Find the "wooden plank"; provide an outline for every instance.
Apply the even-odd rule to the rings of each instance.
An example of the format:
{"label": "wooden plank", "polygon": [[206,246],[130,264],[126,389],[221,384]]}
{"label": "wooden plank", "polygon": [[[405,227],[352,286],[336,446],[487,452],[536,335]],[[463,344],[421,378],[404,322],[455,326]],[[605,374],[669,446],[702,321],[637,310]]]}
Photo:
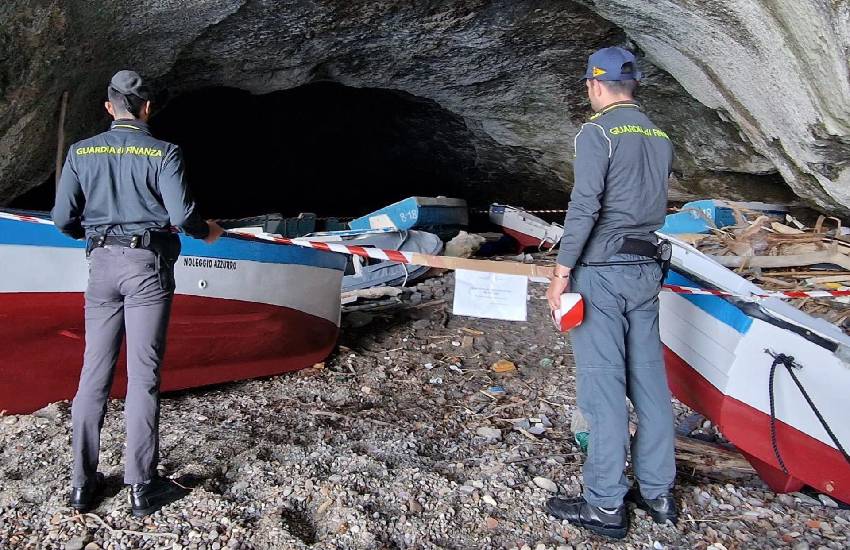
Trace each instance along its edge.
{"label": "wooden plank", "polygon": [[824,276],[808,278],[804,281],[808,284],[812,285],[828,283],[837,283],[850,282],[850,272],[849,274]]}
{"label": "wooden plank", "polygon": [[64,130],[68,99],[68,91],[64,91],[61,100],[59,120],[57,132],[57,148],[55,170],[55,184],[58,189],[58,187],[64,162],[64,148],[65,134]]}
{"label": "wooden plank", "polygon": [[846,255],[831,251],[820,251],[799,255],[775,256],[723,256],[711,255],[710,258],[727,268],[755,267],[762,268],[780,268],[810,265],[824,263],[837,265],[850,271],[850,259]]}
{"label": "wooden plank", "polygon": [[449,269],[464,269],[472,271],[478,271],[517,275],[532,277],[543,277],[552,278],[554,267],[516,262],[502,262],[490,260],[482,260],[442,256],[431,256],[413,252],[413,264]]}
{"label": "wooden plank", "polygon": [[793,228],[784,224],[777,222],[771,223],[771,228],[773,229],[778,233],[786,235],[793,235],[804,234],[805,232],[799,229]]}
{"label": "wooden plank", "polygon": [[748,461],[739,452],[719,445],[688,437],[678,435],[675,442],[677,462],[687,467],[709,476],[722,478],[733,477],[740,477],[744,475],[756,475],[755,471]]}

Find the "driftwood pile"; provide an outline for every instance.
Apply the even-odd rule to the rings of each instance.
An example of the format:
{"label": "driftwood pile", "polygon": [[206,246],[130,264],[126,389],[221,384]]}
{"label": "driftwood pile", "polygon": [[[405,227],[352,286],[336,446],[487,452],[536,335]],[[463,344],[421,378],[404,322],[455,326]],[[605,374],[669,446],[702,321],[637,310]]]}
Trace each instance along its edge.
{"label": "driftwood pile", "polygon": [[[733,204],[729,204],[735,215],[736,225],[717,228],[710,219],[711,233],[686,235],[684,239],[715,260],[768,291],[831,290],[847,290],[850,285],[850,230],[844,227],[838,218],[819,217],[813,227],[808,227],[789,214],[782,216],[767,215],[763,212],[738,208]],[[850,297],[831,298],[803,298],[788,301],[808,314],[828,320],[850,333]]]}

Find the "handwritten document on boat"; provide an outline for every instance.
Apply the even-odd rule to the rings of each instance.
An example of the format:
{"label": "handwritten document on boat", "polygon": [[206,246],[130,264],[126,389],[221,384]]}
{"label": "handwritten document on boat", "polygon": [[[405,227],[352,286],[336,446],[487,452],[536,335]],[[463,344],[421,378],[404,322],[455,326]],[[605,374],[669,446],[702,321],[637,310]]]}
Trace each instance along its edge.
{"label": "handwritten document on boat", "polygon": [[453,314],[460,315],[514,321],[525,321],[527,317],[527,292],[528,278],[523,276],[471,271],[458,269],[456,272]]}

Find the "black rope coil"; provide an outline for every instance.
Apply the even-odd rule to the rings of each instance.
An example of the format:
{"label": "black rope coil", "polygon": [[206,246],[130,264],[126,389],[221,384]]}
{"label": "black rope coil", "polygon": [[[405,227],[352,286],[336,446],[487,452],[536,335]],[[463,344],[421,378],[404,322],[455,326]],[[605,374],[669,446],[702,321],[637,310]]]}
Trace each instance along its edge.
{"label": "black rope coil", "polygon": [[802,395],[826,432],[836,447],[842,454],[845,460],[850,464],[850,456],[844,448],[796,375],[794,371],[803,367],[796,363],[794,357],[786,355],[781,353],[777,354],[766,348],[764,352],[775,358],[770,368],[769,381],[770,427],[772,447],[778,463],[784,473],[789,474],[779,449],[776,428],[776,421],[774,388],[775,374],[777,366],[784,366]]}

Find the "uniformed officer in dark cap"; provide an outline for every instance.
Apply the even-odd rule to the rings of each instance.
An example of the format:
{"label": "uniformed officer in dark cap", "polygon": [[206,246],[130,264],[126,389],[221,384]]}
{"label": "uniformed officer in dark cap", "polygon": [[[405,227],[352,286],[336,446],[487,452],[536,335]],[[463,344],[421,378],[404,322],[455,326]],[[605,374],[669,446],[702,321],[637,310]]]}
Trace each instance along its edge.
{"label": "uniformed officer in dark cap", "polygon": [[[654,232],[664,224],[673,151],[668,134],[654,125],[632,96],[641,75],[632,52],[615,47],[600,50],[590,56],[585,77],[588,96],[595,114],[582,126],[575,139],[574,184],[554,275],[547,295],[551,308],[558,308],[561,294],[568,289],[584,296],[585,314],[584,322],[570,333],[577,371],[577,404],[591,426],[588,453],[583,469],[584,496],[568,499],[551,498],[546,505],[550,513],[571,523],[617,539],[626,536],[630,520],[623,500],[628,497],[660,523],[678,518],[671,492],[675,476],[673,413],[660,342],[658,319],[658,297],[669,256],[669,243],[659,240]],[[638,488],[630,491],[624,468],[629,447]],[[638,430],[630,444],[628,396],[638,416]]]}
{"label": "uniformed officer in dark cap", "polygon": [[101,430],[118,354],[126,332],[128,386],[125,404],[126,430],[125,481],[130,487],[129,499],[134,516],[144,516],[183,496],[186,491],[172,481],[158,476],[160,372],[175,282],[173,268],[180,249],[179,239],[169,228],[179,226],[186,234],[212,244],[223,232],[221,227],[200,217],[185,181],[182,155],[178,146],[153,138],[147,124],[151,109],[151,93],[138,73],[124,69],[114,75],[108,87],[106,109],[114,119],[109,130],[71,146],[59,182],[53,216],[57,228],[73,238],[86,238],[90,269],[89,281],[85,296],[85,354],[78,390],[72,405],[72,446],[74,454],[70,505],[81,512],[92,507],[103,477],[97,472]]}

